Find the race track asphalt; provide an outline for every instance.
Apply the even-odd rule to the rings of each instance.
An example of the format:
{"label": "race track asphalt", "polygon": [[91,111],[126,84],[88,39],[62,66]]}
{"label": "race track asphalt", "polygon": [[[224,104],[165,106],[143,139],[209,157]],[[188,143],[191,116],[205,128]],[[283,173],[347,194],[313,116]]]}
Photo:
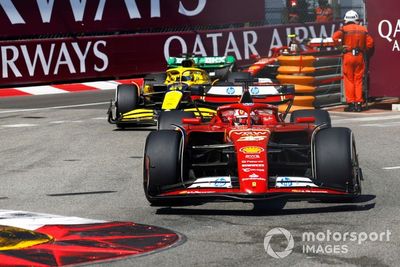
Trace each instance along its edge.
{"label": "race track asphalt", "polygon": [[[134,257],[92,266],[303,266],[325,266],[330,265],[363,266],[398,266],[400,241],[400,182],[400,137],[399,133],[400,113],[392,112],[354,114],[337,112],[331,113],[334,126],[350,127],[354,132],[361,164],[364,173],[363,194],[356,203],[289,202],[283,211],[275,213],[255,213],[251,204],[225,202],[175,208],[157,208],[149,206],[144,196],[142,185],[142,157],[145,139],[152,128],[140,128],[123,131],[117,130],[106,121],[107,102],[113,97],[113,91],[79,93],[68,95],[55,95],[6,98],[0,99],[0,177],[1,181],[0,204],[2,209],[47,213],[111,221],[128,221],[159,226],[176,231],[187,237],[186,242],[175,248],[142,257]],[[264,248],[264,237],[273,228],[285,228],[294,238],[293,252],[285,258],[277,259],[267,254]],[[384,240],[371,241],[331,240],[326,239],[327,232],[335,233],[337,239],[345,233],[355,232],[359,236],[381,234],[389,231],[390,235],[382,236]],[[272,237],[270,244],[273,251],[283,251],[288,245],[286,238],[282,235]],[[305,232],[321,233],[315,242],[302,240]]]}

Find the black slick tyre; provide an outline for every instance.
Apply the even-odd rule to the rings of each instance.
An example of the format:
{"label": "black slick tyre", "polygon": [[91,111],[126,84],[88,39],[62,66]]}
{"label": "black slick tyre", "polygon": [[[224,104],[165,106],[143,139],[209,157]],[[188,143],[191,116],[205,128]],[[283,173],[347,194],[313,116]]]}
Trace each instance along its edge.
{"label": "black slick tyre", "polygon": [[316,182],[322,187],[331,188],[349,193],[349,195],[357,195],[361,193],[360,181],[356,178],[358,178],[357,172],[359,169],[357,157],[355,149],[355,143],[353,139],[353,135],[350,129],[342,127],[321,129],[315,136],[314,155],[315,161],[315,174]]}
{"label": "black slick tyre", "polygon": [[144,190],[147,198],[150,203],[155,205],[162,204],[168,204],[168,201],[160,200],[155,197],[162,192],[164,186],[176,184],[180,181],[180,156],[181,136],[180,132],[171,130],[162,130],[160,131],[155,131],[150,133],[146,139],[144,157],[144,175],[143,179],[144,185]]}

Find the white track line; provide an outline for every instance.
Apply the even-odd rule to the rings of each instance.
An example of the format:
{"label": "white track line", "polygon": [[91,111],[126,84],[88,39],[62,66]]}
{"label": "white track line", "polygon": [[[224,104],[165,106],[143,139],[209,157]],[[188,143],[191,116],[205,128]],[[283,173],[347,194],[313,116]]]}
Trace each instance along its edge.
{"label": "white track line", "polygon": [[396,119],[400,119],[400,115],[394,115],[390,116],[380,116],[358,118],[341,119],[335,120],[331,120],[336,123],[353,122],[359,122],[376,121],[387,120]]}
{"label": "white track line", "polygon": [[400,169],[400,166],[396,166],[394,167],[387,167],[381,168],[384,170],[391,170]]}
{"label": "white track line", "polygon": [[359,126],[368,127],[382,127],[380,128],[387,127],[391,127],[399,125],[400,123],[399,121],[395,122],[391,122],[383,123],[377,124],[379,123],[373,124],[363,124]]}
{"label": "white track line", "polygon": [[11,113],[20,113],[25,112],[40,111],[45,110],[60,109],[69,108],[80,107],[93,106],[107,104],[111,103],[109,102],[97,102],[99,103],[94,103],[82,104],[74,105],[60,106],[41,108],[28,109],[12,110],[6,110],[0,111],[0,114]]}
{"label": "white track line", "polygon": [[1,125],[1,127],[8,128],[17,128],[26,127],[30,127],[39,126],[36,124],[13,124],[11,125]]}

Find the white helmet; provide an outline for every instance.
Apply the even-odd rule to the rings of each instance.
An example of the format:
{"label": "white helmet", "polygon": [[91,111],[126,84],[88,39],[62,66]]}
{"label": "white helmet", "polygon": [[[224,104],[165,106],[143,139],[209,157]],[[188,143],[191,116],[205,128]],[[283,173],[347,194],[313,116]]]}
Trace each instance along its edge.
{"label": "white helmet", "polygon": [[352,22],[357,22],[359,20],[359,16],[357,12],[353,10],[350,10],[346,12],[344,19],[345,23]]}

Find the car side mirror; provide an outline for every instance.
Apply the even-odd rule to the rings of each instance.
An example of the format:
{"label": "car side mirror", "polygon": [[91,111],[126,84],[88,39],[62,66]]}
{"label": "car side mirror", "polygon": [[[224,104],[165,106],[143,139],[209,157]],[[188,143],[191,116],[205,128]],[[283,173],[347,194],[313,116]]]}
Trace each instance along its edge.
{"label": "car side mirror", "polygon": [[250,57],[252,60],[259,60],[260,58],[261,57],[257,54],[251,54]]}
{"label": "car side mirror", "polygon": [[183,118],[182,121],[183,124],[186,124],[197,125],[201,124],[201,118]]}
{"label": "car side mirror", "polygon": [[298,117],[300,118],[296,118],[295,122],[298,123],[315,123],[315,117]]}

